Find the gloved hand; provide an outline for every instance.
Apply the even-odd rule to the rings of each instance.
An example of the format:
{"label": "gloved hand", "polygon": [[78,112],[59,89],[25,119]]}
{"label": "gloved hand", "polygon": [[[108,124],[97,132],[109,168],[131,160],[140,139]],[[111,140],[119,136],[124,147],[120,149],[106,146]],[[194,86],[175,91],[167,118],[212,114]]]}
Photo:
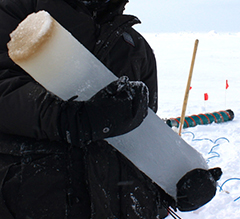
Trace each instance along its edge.
{"label": "gloved hand", "polygon": [[60,128],[63,138],[77,146],[83,142],[91,140],[100,140],[109,137],[117,136],[128,132],[140,125],[143,120],[147,115],[148,107],[148,90],[145,84],[141,82],[135,82],[129,81],[127,77],[124,76],[111,83],[96,94],[89,100],[84,102],[72,101],[66,102],[60,115]]}
{"label": "gloved hand", "polygon": [[181,178],[177,184],[177,206],[180,211],[192,211],[197,209],[202,206],[208,202],[214,197],[216,192],[217,182],[220,178],[222,174],[222,172],[220,168],[215,168],[207,170],[201,169],[195,169],[187,173]]}

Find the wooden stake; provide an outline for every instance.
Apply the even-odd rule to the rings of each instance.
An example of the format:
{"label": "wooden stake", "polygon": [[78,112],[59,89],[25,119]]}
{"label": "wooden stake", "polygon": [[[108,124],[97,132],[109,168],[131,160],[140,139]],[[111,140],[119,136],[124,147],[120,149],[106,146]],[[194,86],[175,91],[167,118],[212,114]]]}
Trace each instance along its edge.
{"label": "wooden stake", "polygon": [[187,104],[188,100],[190,87],[192,78],[193,70],[196,56],[197,50],[198,45],[199,41],[200,40],[196,39],[195,42],[193,53],[191,64],[188,80],[186,89],[183,103],[182,111],[179,127],[179,136],[181,136],[182,129],[184,124],[186,108],[187,108]]}

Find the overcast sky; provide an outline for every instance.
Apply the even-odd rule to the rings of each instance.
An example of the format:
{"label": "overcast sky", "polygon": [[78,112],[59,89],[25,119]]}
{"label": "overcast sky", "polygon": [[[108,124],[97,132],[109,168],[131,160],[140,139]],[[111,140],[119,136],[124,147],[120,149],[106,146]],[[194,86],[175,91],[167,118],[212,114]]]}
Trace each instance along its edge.
{"label": "overcast sky", "polygon": [[136,15],[143,23],[140,25],[134,27],[141,32],[179,32],[183,31],[198,32],[208,32],[213,30],[217,32],[240,32],[240,0],[130,0],[126,7],[125,13]]}

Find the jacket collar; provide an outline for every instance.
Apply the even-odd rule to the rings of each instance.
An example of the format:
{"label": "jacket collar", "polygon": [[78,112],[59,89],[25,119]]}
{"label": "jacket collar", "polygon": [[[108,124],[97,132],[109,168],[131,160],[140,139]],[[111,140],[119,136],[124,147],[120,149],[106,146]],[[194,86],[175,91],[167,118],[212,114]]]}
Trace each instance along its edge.
{"label": "jacket collar", "polygon": [[129,15],[116,15],[112,20],[101,25],[100,24],[99,32],[97,36],[97,39],[95,47],[93,53],[98,59],[102,61],[108,53],[113,47],[117,41],[127,29],[134,25],[138,23],[140,23],[140,21],[137,17]]}

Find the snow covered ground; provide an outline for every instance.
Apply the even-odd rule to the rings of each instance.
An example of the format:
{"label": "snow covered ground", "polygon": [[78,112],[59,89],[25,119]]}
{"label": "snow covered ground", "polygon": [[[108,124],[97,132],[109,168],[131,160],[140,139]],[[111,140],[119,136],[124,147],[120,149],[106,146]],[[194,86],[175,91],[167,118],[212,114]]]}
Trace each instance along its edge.
{"label": "snow covered ground", "polygon": [[[199,39],[199,43],[193,75],[186,116],[196,114],[230,109],[234,112],[235,116],[233,121],[218,124],[202,125],[191,128],[184,129],[182,136],[188,143],[201,152],[208,162],[210,168],[218,166],[222,168],[223,173],[222,177],[219,181],[219,185],[217,193],[213,200],[195,212],[177,212],[180,217],[186,219],[224,219],[229,218],[233,219],[240,218],[240,111],[240,33],[217,33],[213,31],[207,33],[179,33],[143,34],[155,52],[158,66],[159,100],[159,106],[158,115],[162,118],[166,118],[177,117],[181,115],[181,110],[189,72],[195,39]],[[204,101],[204,93],[208,93],[209,98],[208,101]],[[226,90],[226,80],[228,80],[229,88]]]}

